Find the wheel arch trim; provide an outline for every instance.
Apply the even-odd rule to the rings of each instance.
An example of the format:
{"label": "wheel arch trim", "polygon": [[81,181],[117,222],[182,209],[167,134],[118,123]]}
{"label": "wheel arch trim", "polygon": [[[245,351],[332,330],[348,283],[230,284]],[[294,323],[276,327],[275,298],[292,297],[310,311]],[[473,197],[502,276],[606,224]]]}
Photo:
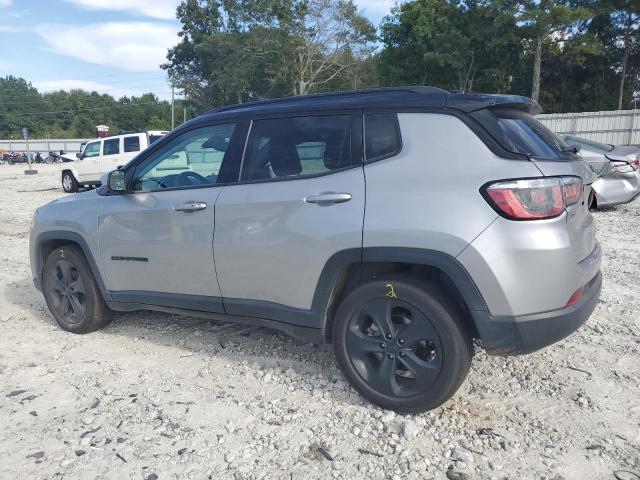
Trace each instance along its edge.
{"label": "wheel arch trim", "polygon": [[76,232],[61,230],[52,230],[40,233],[36,239],[35,244],[36,266],[36,270],[40,284],[42,284],[42,272],[45,260],[44,255],[44,245],[50,242],[54,242],[66,241],[76,244],[82,251],[89,265],[95,280],[105,300],[110,300],[110,296],[88,243],[82,235]]}
{"label": "wheel arch trim", "polygon": [[[433,250],[407,247],[365,247],[361,249],[351,249],[339,252],[330,258],[325,266],[318,282],[312,308],[315,318],[319,317],[321,328],[326,331],[329,325],[329,311],[336,294],[335,290],[341,275],[352,266],[370,263],[394,263],[423,266],[437,268],[448,276],[460,293],[476,325],[480,319],[484,319],[490,315],[486,303],[474,281],[462,264],[455,258],[445,253]],[[355,258],[355,251],[361,252],[359,260]]]}

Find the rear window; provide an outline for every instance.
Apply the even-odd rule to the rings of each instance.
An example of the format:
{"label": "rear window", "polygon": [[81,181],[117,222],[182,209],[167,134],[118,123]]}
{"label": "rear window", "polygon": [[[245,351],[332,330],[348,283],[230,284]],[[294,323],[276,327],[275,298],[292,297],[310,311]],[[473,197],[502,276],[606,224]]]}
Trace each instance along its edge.
{"label": "rear window", "polygon": [[568,135],[564,137],[565,143],[572,145],[576,145],[590,150],[594,150],[601,153],[606,153],[610,152],[614,149],[613,145],[598,142],[585,139],[584,138]]}
{"label": "rear window", "polygon": [[401,149],[401,139],[396,113],[369,113],[365,115],[365,136],[366,158],[369,161],[389,157],[398,153]]}
{"label": "rear window", "polygon": [[485,109],[471,113],[505,149],[514,153],[525,154],[535,158],[566,160],[571,154],[567,151],[571,148],[561,139],[528,113],[518,110],[498,109],[492,110]]}

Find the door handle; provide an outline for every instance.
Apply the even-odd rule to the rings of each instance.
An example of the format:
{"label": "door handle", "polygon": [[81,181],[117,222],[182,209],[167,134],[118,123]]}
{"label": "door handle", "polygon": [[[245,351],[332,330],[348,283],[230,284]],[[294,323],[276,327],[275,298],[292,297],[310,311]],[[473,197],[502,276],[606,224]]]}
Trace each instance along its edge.
{"label": "door handle", "polygon": [[190,212],[199,211],[205,209],[208,205],[204,202],[187,202],[181,205],[173,207],[177,211],[186,212]]}
{"label": "door handle", "polygon": [[310,195],[304,198],[305,203],[309,203],[323,205],[328,205],[338,203],[343,203],[352,199],[352,195],[348,193],[325,192],[318,194]]}

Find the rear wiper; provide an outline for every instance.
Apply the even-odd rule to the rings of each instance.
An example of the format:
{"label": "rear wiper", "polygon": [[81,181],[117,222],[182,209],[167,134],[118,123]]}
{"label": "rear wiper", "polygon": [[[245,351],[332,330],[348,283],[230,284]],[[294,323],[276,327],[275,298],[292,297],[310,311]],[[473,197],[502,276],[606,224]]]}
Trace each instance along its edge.
{"label": "rear wiper", "polygon": [[562,148],[562,151],[566,153],[572,153],[576,154],[580,152],[581,148],[580,146],[575,145],[571,145],[565,148]]}

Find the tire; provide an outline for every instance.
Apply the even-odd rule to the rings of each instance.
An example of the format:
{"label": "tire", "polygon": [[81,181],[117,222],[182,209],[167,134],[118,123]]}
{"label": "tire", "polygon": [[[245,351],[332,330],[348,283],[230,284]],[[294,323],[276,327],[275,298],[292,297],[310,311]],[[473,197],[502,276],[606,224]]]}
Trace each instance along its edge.
{"label": "tire", "polygon": [[383,408],[405,413],[416,413],[436,408],[452,397],[461,385],[468,374],[473,354],[472,338],[462,322],[459,310],[448,299],[437,285],[406,276],[392,276],[361,285],[348,294],[337,309],[332,330],[334,351],[340,368],[354,388],[366,399]]}
{"label": "tire", "polygon": [[47,156],[44,160],[44,161],[46,164],[50,164],[54,163],[54,159],[51,158],[53,157]]}
{"label": "tire", "polygon": [[77,181],[72,173],[68,171],[64,171],[62,174],[62,186],[63,190],[67,193],[74,193],[78,191],[79,186]]}
{"label": "tire", "polygon": [[113,314],[106,304],[97,286],[90,268],[84,254],[78,247],[69,245],[56,248],[48,256],[43,267],[43,292],[48,307],[58,324],[65,330],[80,334],[89,333],[102,328],[111,323]]}

